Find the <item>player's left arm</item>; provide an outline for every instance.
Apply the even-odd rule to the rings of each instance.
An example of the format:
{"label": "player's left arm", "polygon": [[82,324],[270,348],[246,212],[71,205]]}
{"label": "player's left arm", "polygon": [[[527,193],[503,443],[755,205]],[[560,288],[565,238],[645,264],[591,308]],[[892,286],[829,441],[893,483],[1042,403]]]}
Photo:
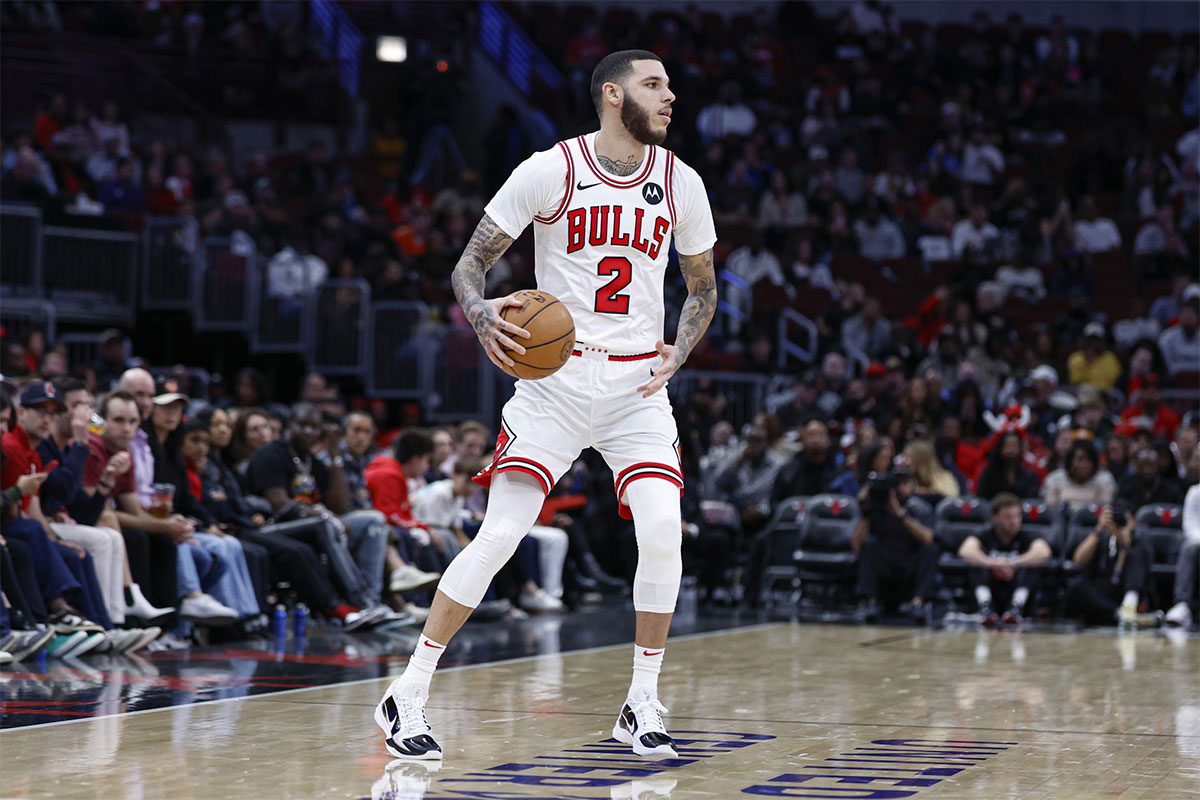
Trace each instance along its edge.
{"label": "player's left arm", "polygon": [[688,297],[682,309],[674,345],[669,345],[660,339],[655,347],[664,360],[658,368],[654,370],[652,380],[638,389],[644,398],[649,397],[662,388],[674,373],[681,367],[705,333],[715,312],[717,301],[716,282],[712,248],[691,256],[680,255],[680,267],[688,289]]}

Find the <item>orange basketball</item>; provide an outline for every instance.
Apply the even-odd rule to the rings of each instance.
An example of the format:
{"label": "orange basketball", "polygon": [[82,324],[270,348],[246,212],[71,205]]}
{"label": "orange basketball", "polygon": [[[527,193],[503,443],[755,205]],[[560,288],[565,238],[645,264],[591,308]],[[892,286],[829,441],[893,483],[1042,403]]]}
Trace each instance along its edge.
{"label": "orange basketball", "polygon": [[533,380],[543,378],[554,373],[570,358],[575,344],[575,331],[572,317],[566,307],[556,298],[548,293],[538,290],[523,290],[515,293],[516,298],[522,301],[522,307],[505,307],[501,315],[504,320],[528,331],[531,335],[529,339],[517,336],[509,337],[527,349],[525,355],[506,349],[506,353],[514,362],[512,368],[502,364],[503,371],[520,379]]}

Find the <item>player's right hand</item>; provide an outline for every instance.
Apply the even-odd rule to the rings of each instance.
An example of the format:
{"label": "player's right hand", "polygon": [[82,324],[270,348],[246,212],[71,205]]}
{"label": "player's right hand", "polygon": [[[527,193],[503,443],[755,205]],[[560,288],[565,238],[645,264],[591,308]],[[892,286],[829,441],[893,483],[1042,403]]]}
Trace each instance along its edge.
{"label": "player's right hand", "polygon": [[485,306],[488,312],[487,316],[475,322],[475,330],[488,357],[496,366],[501,368],[505,365],[512,366],[514,362],[505,351],[505,347],[523,355],[526,351],[524,347],[516,343],[511,336],[530,338],[531,334],[526,330],[502,319],[501,313],[505,307],[520,307],[524,304],[513,293],[505,297],[487,300]]}

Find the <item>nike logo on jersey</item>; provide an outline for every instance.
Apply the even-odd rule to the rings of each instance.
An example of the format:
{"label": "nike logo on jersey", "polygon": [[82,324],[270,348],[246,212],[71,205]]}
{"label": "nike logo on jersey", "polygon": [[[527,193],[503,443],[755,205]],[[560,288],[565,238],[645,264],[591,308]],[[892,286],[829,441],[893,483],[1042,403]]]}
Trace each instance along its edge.
{"label": "nike logo on jersey", "polygon": [[601,182],[597,182],[592,184],[584,185],[581,180],[576,187],[577,191],[581,191],[601,185]]}

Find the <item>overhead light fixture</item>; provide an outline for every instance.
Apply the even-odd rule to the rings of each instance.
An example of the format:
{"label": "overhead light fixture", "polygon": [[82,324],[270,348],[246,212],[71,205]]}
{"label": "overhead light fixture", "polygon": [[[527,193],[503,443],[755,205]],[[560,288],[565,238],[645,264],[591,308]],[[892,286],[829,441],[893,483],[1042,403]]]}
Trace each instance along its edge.
{"label": "overhead light fixture", "polygon": [[407,60],[407,43],[405,37],[395,36],[378,36],[376,46],[376,56],[379,61],[393,63],[400,63]]}

